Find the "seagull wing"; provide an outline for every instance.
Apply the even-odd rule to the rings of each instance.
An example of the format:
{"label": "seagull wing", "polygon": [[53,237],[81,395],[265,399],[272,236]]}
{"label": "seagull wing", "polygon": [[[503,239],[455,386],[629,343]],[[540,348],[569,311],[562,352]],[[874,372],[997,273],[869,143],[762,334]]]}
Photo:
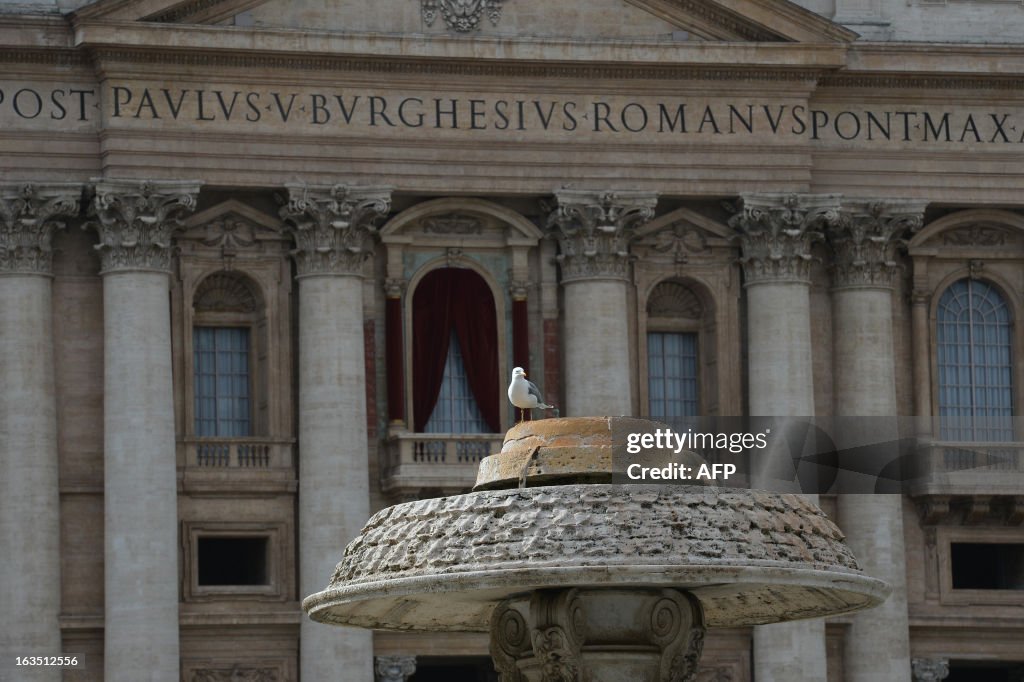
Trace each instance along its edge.
{"label": "seagull wing", "polygon": [[538,404],[537,407],[547,409],[553,407],[548,405],[544,404],[543,397],[540,390],[533,382],[526,380],[529,394],[535,396]]}

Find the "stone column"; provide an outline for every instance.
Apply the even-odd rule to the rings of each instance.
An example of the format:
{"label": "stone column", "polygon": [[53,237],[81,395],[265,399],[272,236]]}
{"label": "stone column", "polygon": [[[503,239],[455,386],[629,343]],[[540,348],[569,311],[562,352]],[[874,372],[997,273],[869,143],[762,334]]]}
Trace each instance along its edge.
{"label": "stone column", "polygon": [[102,180],[97,182],[92,208],[100,240],[96,248],[100,256],[104,295],[104,405],[105,679],[176,682],[179,678],[178,565],[178,527],[169,291],[172,232],[182,216],[194,210],[200,182],[143,182]]}
{"label": "stone column", "polygon": [[[873,440],[895,442],[899,435],[895,420],[897,414],[892,317],[892,292],[898,270],[896,251],[903,237],[922,226],[924,205],[919,202],[858,202],[843,202],[841,221],[831,226],[827,234],[833,253],[834,408],[841,425],[836,432],[839,448],[861,444],[858,435],[870,430]],[[840,525],[865,573],[888,582],[894,590],[888,600],[875,609],[855,614],[847,634],[844,664],[846,682],[907,679],[910,668],[909,626],[906,587],[906,571],[901,494],[840,494],[837,499]],[[889,418],[862,423],[846,420],[861,417]]]}
{"label": "stone column", "polygon": [[913,682],[939,682],[947,677],[949,673],[948,659],[933,659],[915,658],[912,662],[912,678]]}
{"label": "stone column", "polygon": [[[312,594],[333,574],[339,550],[355,537],[369,516],[369,484],[365,394],[363,288],[362,276],[364,261],[373,253],[374,220],[386,216],[390,208],[390,189],[377,188],[288,186],[289,200],[280,213],[293,232],[297,248],[293,251],[299,285],[299,594]],[[363,630],[326,628],[304,618],[300,633],[300,669],[303,679],[369,681],[373,679],[372,633]]]}
{"label": "stone column", "polygon": [[549,216],[548,227],[559,243],[564,315],[566,405],[561,416],[628,415],[632,413],[631,387],[633,371],[630,364],[627,297],[630,280],[630,260],[629,245],[636,228],[653,217],[657,199],[656,194],[643,192],[596,192],[561,189],[556,191],[557,206]]}
{"label": "stone column", "polygon": [[[740,239],[747,298],[749,414],[753,416],[814,416],[809,287],[812,242],[822,238],[821,229],[838,219],[838,197],[827,195],[742,195],[742,209],[730,222]],[[754,669],[757,682],[819,682],[827,678],[824,620],[818,619],[755,627],[754,632]]]}
{"label": "stone column", "polygon": [[[64,227],[59,218],[78,215],[81,185],[0,185],[0,387],[0,506],[0,547],[5,548],[0,567],[0,654],[4,666],[12,666],[15,655],[58,655],[62,652],[59,616],[61,607],[60,534],[57,431],[53,359],[51,237],[54,231]],[[55,681],[62,679],[60,669],[42,668],[26,672],[26,679]]]}
{"label": "stone column", "polygon": [[375,682],[407,682],[408,678],[416,672],[416,657],[411,655],[400,656],[378,656],[375,660]]}

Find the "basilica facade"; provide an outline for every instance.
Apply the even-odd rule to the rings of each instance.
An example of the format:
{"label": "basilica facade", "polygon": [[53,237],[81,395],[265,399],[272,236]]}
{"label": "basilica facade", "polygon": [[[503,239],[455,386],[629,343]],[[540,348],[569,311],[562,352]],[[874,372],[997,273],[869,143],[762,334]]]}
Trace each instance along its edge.
{"label": "basilica facade", "polygon": [[[913,446],[932,473],[898,495],[821,495],[818,502],[843,530],[864,571],[894,588],[883,606],[851,616],[709,633],[699,682],[1006,682],[1024,680],[1024,459],[1021,455],[1024,325],[1024,9],[1019,3],[982,0],[379,0],[374,3],[303,0],[0,0],[0,590],[0,680],[406,682],[494,680],[486,634],[377,633],[320,626],[304,617],[299,601],[326,586],[345,545],[374,512],[395,503],[464,492],[517,417],[503,395],[513,368],[522,366],[564,416],[633,415],[671,422],[691,416],[918,417]],[[77,654],[77,667],[15,665],[15,657]]]}

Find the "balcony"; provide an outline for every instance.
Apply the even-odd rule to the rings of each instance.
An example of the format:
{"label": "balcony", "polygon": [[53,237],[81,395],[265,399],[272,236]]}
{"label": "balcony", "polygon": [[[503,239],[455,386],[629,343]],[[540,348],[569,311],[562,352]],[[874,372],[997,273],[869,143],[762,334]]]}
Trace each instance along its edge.
{"label": "balcony", "polygon": [[242,487],[251,491],[292,491],[295,487],[294,452],[294,441],[289,439],[278,439],[265,437],[241,437],[237,438],[185,438],[178,441],[179,489],[194,492],[201,490],[221,490]]}
{"label": "balcony", "polygon": [[475,484],[477,469],[480,461],[486,456],[500,452],[504,434],[430,434],[399,431],[389,437],[383,454],[381,483],[383,492],[404,499],[416,499],[426,491],[437,491],[443,494],[454,494],[470,488]]}
{"label": "balcony", "polygon": [[925,475],[911,482],[911,493],[917,495],[935,494],[950,495],[1019,495],[1024,488],[1024,442],[961,442],[921,441],[919,448]]}

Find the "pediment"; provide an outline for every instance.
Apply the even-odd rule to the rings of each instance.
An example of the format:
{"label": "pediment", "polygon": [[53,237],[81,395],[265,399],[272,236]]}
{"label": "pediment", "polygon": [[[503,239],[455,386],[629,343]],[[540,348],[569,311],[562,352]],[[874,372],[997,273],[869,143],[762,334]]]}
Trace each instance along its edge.
{"label": "pediment", "polygon": [[856,39],[856,34],[788,0],[591,0],[574,3],[553,3],[548,0],[379,0],[373,3],[340,2],[327,6],[320,0],[100,0],[75,12],[77,21],[135,21],[166,24],[222,25],[252,28],[297,29],[367,33],[517,38],[557,38],[597,40],[776,42],[843,43]]}
{"label": "pediment", "polygon": [[183,229],[177,236],[178,242],[187,241],[194,242],[198,246],[231,250],[253,246],[259,242],[288,240],[281,228],[281,221],[235,199],[231,199],[192,215],[183,224]]}
{"label": "pediment", "polygon": [[924,250],[934,250],[938,253],[947,252],[961,255],[966,251],[1018,256],[1024,246],[1024,217],[1017,213],[1000,209],[970,209],[952,213],[932,222],[914,236],[909,243],[910,254],[920,253]]}
{"label": "pediment", "polygon": [[638,230],[634,244],[634,251],[643,261],[655,263],[659,262],[681,264],[710,257],[714,249],[733,248],[732,234],[728,227],[687,208],[680,208],[657,218]]}

